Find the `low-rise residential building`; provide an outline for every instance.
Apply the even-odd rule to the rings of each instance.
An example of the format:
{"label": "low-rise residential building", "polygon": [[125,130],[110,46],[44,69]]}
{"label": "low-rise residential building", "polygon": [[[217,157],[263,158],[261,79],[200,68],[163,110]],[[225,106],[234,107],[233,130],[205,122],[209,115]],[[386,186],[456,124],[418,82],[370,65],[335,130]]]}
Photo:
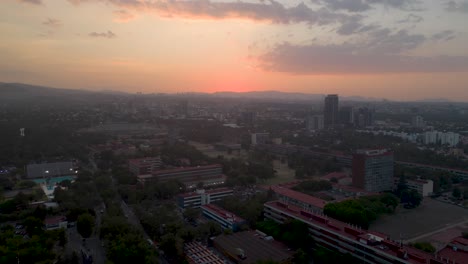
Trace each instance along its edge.
{"label": "low-rise residential building", "polygon": [[45,218],[44,223],[46,231],[47,230],[53,230],[57,229],[64,228],[66,229],[68,224],[68,221],[67,221],[65,216],[56,216],[52,217],[49,217]]}
{"label": "low-rise residential building", "polygon": [[140,175],[145,175],[150,174],[157,170],[161,167],[161,160],[160,156],[155,156],[157,157],[148,157],[137,159],[132,159],[128,161],[128,163],[129,171],[133,174],[137,176]]}
{"label": "low-rise residential building", "polygon": [[324,207],[328,202],[319,198],[308,195],[282,186],[272,186],[270,189],[272,190],[280,201],[297,206],[306,210],[322,212]]}
{"label": "low-rise residential building", "polygon": [[[378,263],[387,264],[441,264],[447,263],[436,258],[431,254],[425,252],[389,239],[387,235],[376,232],[364,230],[360,228],[328,217],[324,215],[305,210],[299,207],[279,201],[271,201],[264,204],[264,212],[265,218],[281,223],[293,219],[300,221],[308,225],[310,234],[313,237],[316,244],[343,253],[348,253],[362,262],[370,264]],[[464,262],[449,262],[452,263],[461,264]]]}
{"label": "low-rise residential building", "polygon": [[207,204],[202,206],[201,205],[202,212],[204,216],[215,221],[220,224],[223,229],[229,229],[235,232],[239,230],[242,225],[246,224],[246,220],[243,219],[234,214],[215,205],[211,204]]}
{"label": "low-rise residential building", "polygon": [[[427,197],[433,194],[433,181],[431,180],[409,179],[406,180],[406,185],[408,189],[415,190],[423,197]],[[400,179],[398,178],[394,178],[394,188],[396,189],[400,181]]]}
{"label": "low-rise residential building", "polygon": [[224,264],[225,262],[217,255],[199,242],[188,242],[190,243],[185,243],[184,248],[184,252],[186,256],[186,259],[189,264]]}
{"label": "low-rise residential building", "polygon": [[216,188],[218,189],[207,190],[201,189],[194,192],[185,193],[177,195],[177,203],[179,207],[183,209],[188,208],[198,208],[203,205],[218,201],[228,196],[233,196],[233,190],[229,188]]}

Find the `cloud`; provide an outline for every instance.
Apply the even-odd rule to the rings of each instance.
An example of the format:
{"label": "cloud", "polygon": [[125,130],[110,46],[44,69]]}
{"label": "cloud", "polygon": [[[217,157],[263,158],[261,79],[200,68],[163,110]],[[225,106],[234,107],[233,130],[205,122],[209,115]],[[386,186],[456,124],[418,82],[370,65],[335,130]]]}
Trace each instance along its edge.
{"label": "cloud", "polygon": [[60,20],[51,18],[47,18],[42,24],[48,27],[54,28],[58,28],[62,26],[62,22]]}
{"label": "cloud", "polygon": [[350,12],[363,12],[367,11],[371,9],[376,5],[382,5],[386,7],[389,7],[404,10],[410,10],[414,11],[422,9],[418,6],[422,3],[418,0],[312,0],[312,2],[324,5],[328,8],[332,10],[344,10]]}
{"label": "cloud", "polygon": [[271,51],[259,57],[260,60],[259,67],[266,71],[282,72],[294,74],[368,74],[391,73],[420,72],[449,72],[468,71],[468,57],[438,56],[440,57],[422,57],[394,54],[384,54],[360,52],[361,48],[353,44],[329,45],[293,45],[288,43],[284,43],[277,46]]}
{"label": "cloud", "polygon": [[40,5],[42,4],[42,0],[17,0],[22,3],[26,3]]}
{"label": "cloud", "polygon": [[[214,19],[218,20],[225,19],[246,19],[256,21],[263,21],[278,24],[305,23],[319,25],[333,24],[345,21],[351,17],[351,15],[332,12],[324,8],[314,10],[302,2],[296,6],[286,7],[277,1],[272,0],[257,2],[245,2],[241,1],[225,2],[220,2],[209,0],[188,1],[166,0],[158,0],[154,1],[148,0],[101,0],[122,8],[143,11],[155,12],[164,17],[184,17],[194,19]],[[100,0],[69,0],[69,2],[77,5],[86,2],[100,2]]]}
{"label": "cloud", "polygon": [[100,33],[96,32],[92,32],[88,34],[91,37],[102,38],[106,38],[111,39],[116,37],[116,33],[115,35],[112,31],[108,30],[107,32],[102,32]]}
{"label": "cloud", "polygon": [[130,21],[137,17],[128,11],[123,9],[121,10],[115,10],[113,13],[114,17],[114,21],[122,23],[125,23]]}
{"label": "cloud", "polygon": [[467,0],[459,1],[455,1],[451,0],[453,1],[447,1],[443,4],[445,5],[445,9],[450,12],[461,12],[468,13],[468,2]]}
{"label": "cloud", "polygon": [[408,15],[405,19],[403,19],[396,22],[399,23],[404,24],[411,23],[418,23],[424,21],[424,18],[418,15],[412,14],[413,13],[409,14]]}
{"label": "cloud", "polygon": [[437,41],[449,41],[454,39],[455,37],[456,39],[456,33],[452,30],[445,30],[438,33],[432,35],[431,39]]}
{"label": "cloud", "polygon": [[[447,72],[468,71],[468,56],[445,56],[431,57],[409,56],[408,52],[420,46],[429,39],[420,34],[411,34],[404,30],[394,32],[385,28],[377,28],[366,33],[366,40],[354,43],[345,42],[340,44],[325,45],[315,44],[309,44],[299,45],[286,42],[277,45],[256,57],[258,61],[258,67],[267,71],[282,72],[294,74],[365,74],[388,73],[421,72]],[[430,39],[435,40],[446,40],[455,35],[450,31],[444,31],[433,35]]]}
{"label": "cloud", "polygon": [[350,35],[358,33],[363,33],[375,30],[379,28],[377,25],[364,25],[361,21],[363,17],[361,16],[356,15],[356,16],[351,17],[345,21],[337,28],[336,33],[340,34],[341,35]]}

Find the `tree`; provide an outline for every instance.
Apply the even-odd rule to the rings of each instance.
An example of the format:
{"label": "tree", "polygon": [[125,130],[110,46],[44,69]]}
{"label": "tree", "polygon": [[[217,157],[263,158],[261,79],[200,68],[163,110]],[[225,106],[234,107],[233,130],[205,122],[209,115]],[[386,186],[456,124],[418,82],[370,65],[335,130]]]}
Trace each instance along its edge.
{"label": "tree", "polygon": [[457,187],[455,187],[452,192],[452,196],[457,199],[460,199],[462,197],[462,193],[460,189]]}
{"label": "tree", "polygon": [[462,232],[462,236],[463,238],[468,239],[468,232]]}
{"label": "tree", "polygon": [[86,238],[90,237],[93,231],[94,226],[95,222],[94,217],[88,213],[86,213],[81,215],[80,215],[77,220],[77,230],[81,235],[82,237]]}
{"label": "tree", "polygon": [[292,262],[296,264],[309,264],[310,262],[310,260],[308,254],[302,249],[298,249],[293,256],[293,258]]}
{"label": "tree", "polygon": [[436,249],[431,243],[427,242],[418,242],[411,245],[415,247],[416,248],[422,250],[429,253],[435,253]]}
{"label": "tree", "polygon": [[30,236],[42,234],[44,232],[43,227],[43,222],[41,219],[31,216],[27,218],[26,218],[23,224],[25,227],[26,231],[29,235]]}
{"label": "tree", "polygon": [[189,221],[194,221],[199,217],[201,213],[200,209],[194,208],[187,208],[183,213],[184,218],[185,218]]}
{"label": "tree", "polygon": [[397,187],[396,193],[399,197],[400,196],[402,192],[408,189],[406,178],[404,172],[402,172],[400,177],[399,180]]}
{"label": "tree", "polygon": [[411,207],[418,207],[420,204],[422,200],[422,198],[420,194],[415,190],[404,190],[401,195],[401,202]]}

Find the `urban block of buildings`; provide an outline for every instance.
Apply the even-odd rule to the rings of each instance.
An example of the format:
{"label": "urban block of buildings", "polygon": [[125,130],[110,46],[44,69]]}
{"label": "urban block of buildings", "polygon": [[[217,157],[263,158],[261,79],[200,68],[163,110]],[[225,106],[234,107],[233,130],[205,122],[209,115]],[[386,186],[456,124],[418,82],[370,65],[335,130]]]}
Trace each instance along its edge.
{"label": "urban block of buildings", "polygon": [[239,230],[242,225],[246,224],[246,220],[245,220],[230,212],[220,207],[213,204],[208,204],[201,206],[202,214],[206,217],[220,224],[223,229],[229,229],[235,232]]}
{"label": "urban block of buildings", "polygon": [[307,130],[310,131],[315,131],[324,129],[324,116],[322,115],[315,115],[308,117],[306,125],[307,125]]}
{"label": "urban block of buildings", "polygon": [[184,184],[187,188],[191,189],[196,188],[198,184],[202,184],[206,187],[213,187],[221,185],[225,183],[226,177],[222,172],[222,165],[217,164],[213,165],[180,168],[160,170],[155,171],[151,174],[145,175],[141,175],[137,176],[139,182],[144,183],[150,181],[154,181],[165,182],[173,180],[177,180]]}
{"label": "urban block of buildings", "polygon": [[251,136],[251,143],[252,145],[265,144],[269,142],[270,140],[270,134],[268,133],[252,133]]}
{"label": "urban block of buildings", "polygon": [[160,156],[155,156],[157,157],[148,157],[137,159],[132,159],[128,161],[128,163],[129,171],[133,174],[137,176],[140,175],[144,175],[151,174],[156,171],[161,167],[162,162]]}
{"label": "urban block of buildings", "polygon": [[209,190],[200,189],[193,192],[186,193],[177,195],[177,203],[179,207],[183,209],[188,208],[199,208],[203,205],[210,204],[213,202],[219,201],[229,196],[233,196],[233,190],[229,188],[219,188],[215,189]]}
{"label": "urban block of buildings", "polygon": [[353,155],[352,168],[353,185],[366,191],[371,192],[391,191],[393,189],[394,161],[393,152],[386,149],[380,149],[376,150],[359,150]]}

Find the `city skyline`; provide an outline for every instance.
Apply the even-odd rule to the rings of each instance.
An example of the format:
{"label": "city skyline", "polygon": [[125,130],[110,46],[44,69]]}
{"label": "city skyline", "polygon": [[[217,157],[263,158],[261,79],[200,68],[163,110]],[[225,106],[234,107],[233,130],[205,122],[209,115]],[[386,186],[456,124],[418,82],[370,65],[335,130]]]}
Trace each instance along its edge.
{"label": "city skyline", "polygon": [[0,82],[17,82],[56,87],[93,90],[105,89],[130,92],[165,93],[232,91],[236,92],[273,90],[317,94],[339,94],[343,96],[358,96],[407,101],[440,98],[456,101],[468,101],[466,86],[468,82],[468,51],[464,47],[468,41],[468,33],[463,25],[468,13],[468,1],[419,1],[415,0],[397,1],[371,0],[326,1],[320,0],[298,1],[158,1],[73,0],[63,1],[40,0],[8,0],[1,3],[0,33],[5,37],[0,46]]}

